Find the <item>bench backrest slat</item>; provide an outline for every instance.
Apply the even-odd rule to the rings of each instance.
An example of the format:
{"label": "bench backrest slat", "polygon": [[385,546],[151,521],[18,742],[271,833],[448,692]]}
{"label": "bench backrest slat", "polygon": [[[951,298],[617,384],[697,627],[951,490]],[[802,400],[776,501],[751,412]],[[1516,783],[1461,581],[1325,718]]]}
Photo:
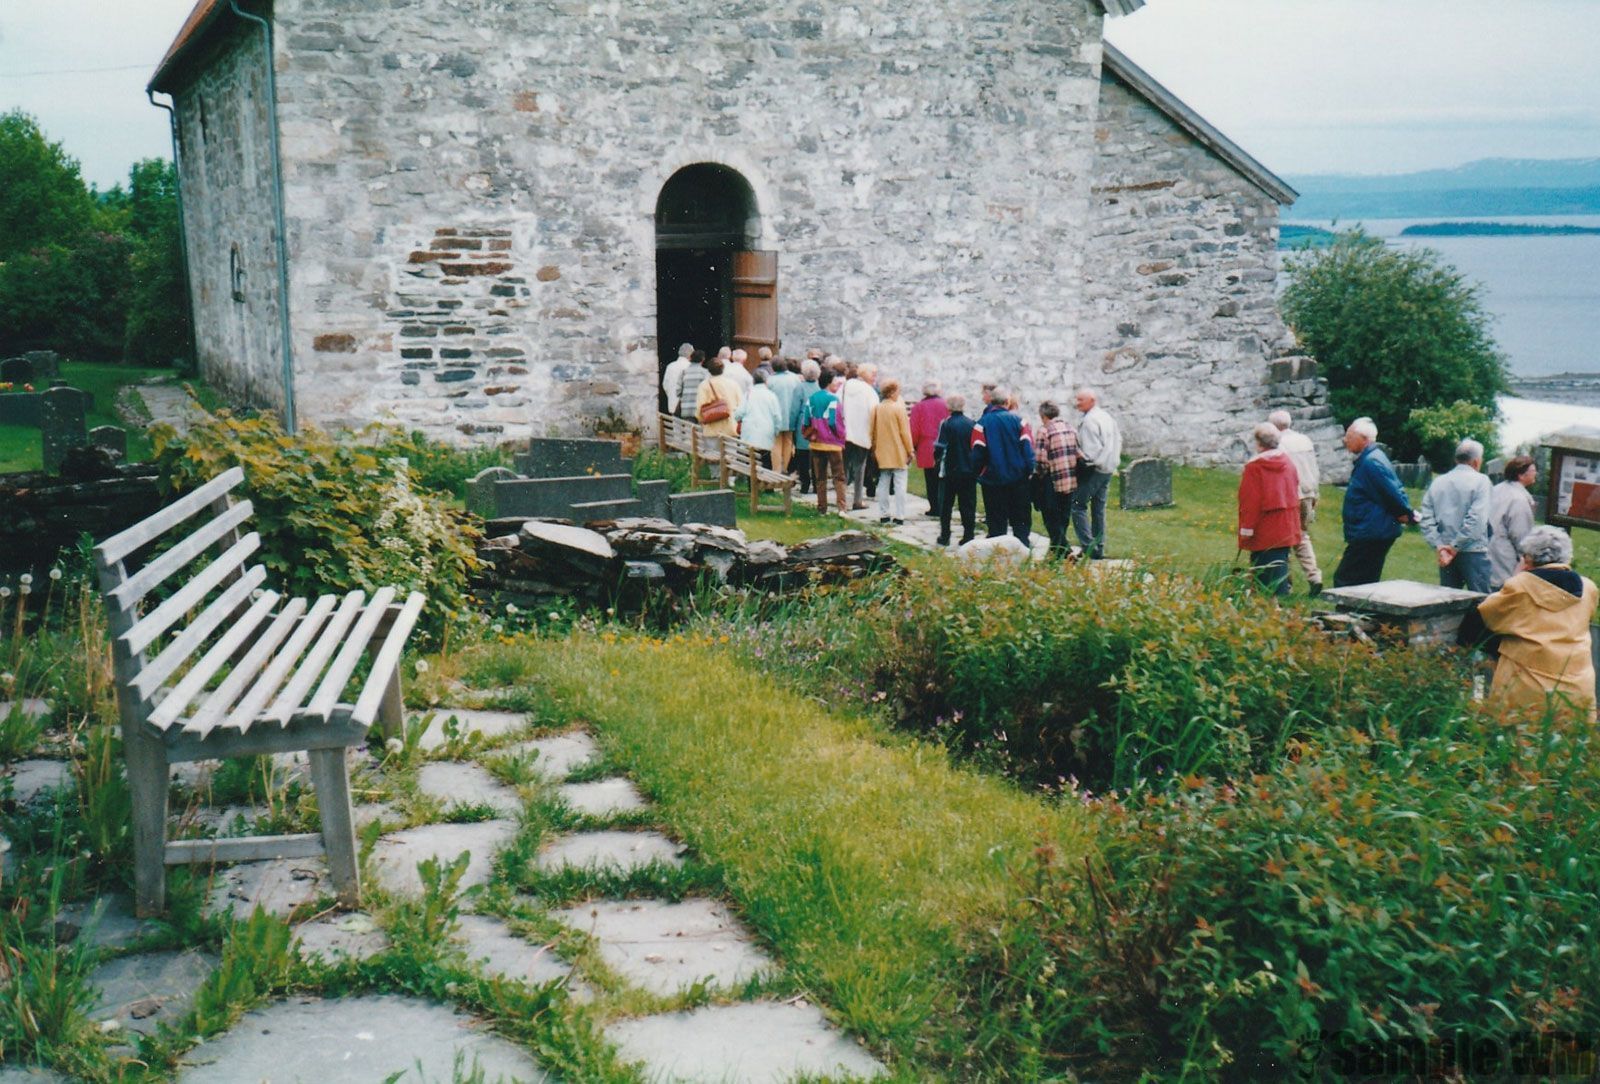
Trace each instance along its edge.
{"label": "bench backrest slat", "polygon": [[108,569],[212,504],[244,480],[243,470],[235,466],[162,510],[104,541],[95,547],[94,554],[101,570]]}
{"label": "bench backrest slat", "polygon": [[[227,629],[150,713],[148,721],[151,726],[163,730],[179,717],[206,685],[268,617],[280,598],[276,592],[268,591],[260,595],[239,620]],[[147,666],[146,673],[160,664],[160,657]],[[249,575],[237,582],[250,583]],[[218,609],[218,604],[214,603],[211,609]]]}
{"label": "bench backrest slat", "polygon": [[[409,595],[399,614],[391,624],[382,646],[374,657],[372,672],[382,673],[398,665],[408,637],[424,605],[425,597],[420,593],[414,592]],[[357,726],[368,727],[373,724],[387,686],[376,682],[368,682],[352,710],[351,719]]]}
{"label": "bench backrest slat", "polygon": [[[241,730],[265,707],[302,654],[311,643],[333,611],[339,597],[330,594],[321,596],[302,620],[283,649],[275,655],[260,676],[219,724],[224,729]],[[203,710],[200,715],[203,722],[207,713]]]}
{"label": "bench backrest slat", "polygon": [[360,612],[364,594],[360,590],[348,593],[296,671],[263,715],[285,724],[310,691],[318,677]]}
{"label": "bench backrest slat", "polygon": [[223,513],[205,524],[148,563],[119,586],[105,594],[108,603],[126,611],[132,607],[168,578],[217,543],[226,541],[231,545],[234,540],[227,537],[253,513],[252,503],[247,500],[230,507]]}
{"label": "bench backrest slat", "polygon": [[151,701],[156,690],[189,659],[224,621],[238,613],[252,591],[265,580],[265,569],[258,565],[252,567],[225,590],[175,636],[155,658],[147,660],[129,685],[146,704]]}
{"label": "bench backrest slat", "polygon": [[136,657],[218,586],[261,546],[259,533],[251,532],[208,565],[152,611],[134,623],[116,642],[116,646],[130,657]]}
{"label": "bench backrest slat", "polygon": [[343,645],[306,708],[313,714],[326,716],[331,713],[360,660],[361,656],[397,591],[391,585],[378,590],[367,605],[353,631],[347,636]]}

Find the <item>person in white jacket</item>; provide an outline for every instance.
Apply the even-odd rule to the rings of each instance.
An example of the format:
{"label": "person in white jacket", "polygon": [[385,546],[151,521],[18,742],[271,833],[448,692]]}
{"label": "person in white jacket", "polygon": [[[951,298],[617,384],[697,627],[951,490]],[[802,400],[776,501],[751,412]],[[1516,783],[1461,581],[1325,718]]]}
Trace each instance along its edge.
{"label": "person in white jacket", "polygon": [[1299,486],[1299,505],[1302,527],[1301,541],[1294,548],[1294,554],[1307,580],[1309,595],[1315,598],[1323,589],[1323,579],[1311,540],[1310,527],[1314,521],[1320,489],[1320,471],[1314,443],[1308,435],[1292,429],[1292,417],[1287,410],[1276,410],[1271,413],[1268,420],[1280,431],[1279,449],[1287,455],[1296,468]]}
{"label": "person in white jacket", "polygon": [[1082,416],[1077,426],[1080,472],[1077,489],[1073,493],[1072,523],[1084,552],[1091,560],[1104,558],[1106,530],[1106,508],[1110,483],[1120,464],[1122,439],[1118,423],[1099,403],[1098,391],[1083,386],[1076,391],[1075,403]]}
{"label": "person in white jacket", "polygon": [[855,374],[845,381],[841,395],[841,407],[844,418],[847,443],[845,451],[845,467],[846,477],[852,489],[852,510],[865,509],[865,487],[867,464],[871,453],[872,415],[880,400],[876,387],[877,369],[873,364],[861,364]]}
{"label": "person in white jacket", "polygon": [[674,415],[678,413],[682,383],[683,372],[689,367],[694,348],[691,343],[684,343],[679,347],[677,357],[664,368],[661,385],[666,398],[666,413]]}
{"label": "person in white jacket", "polygon": [[768,385],[765,372],[758,369],[752,376],[752,387],[748,396],[734,412],[734,418],[740,422],[740,439],[759,452],[762,465],[772,468],[771,454],[777,435],[786,423],[781,403]]}

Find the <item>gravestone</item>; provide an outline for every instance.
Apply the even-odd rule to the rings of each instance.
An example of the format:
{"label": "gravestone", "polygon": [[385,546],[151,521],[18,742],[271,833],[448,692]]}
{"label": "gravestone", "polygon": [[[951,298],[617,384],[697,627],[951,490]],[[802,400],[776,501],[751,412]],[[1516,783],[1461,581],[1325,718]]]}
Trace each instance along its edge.
{"label": "gravestone", "polygon": [[516,467],[521,474],[533,478],[570,477],[580,475],[607,475],[628,472],[628,467],[621,454],[622,446],[619,441],[594,438],[531,438],[527,451],[515,457]]}
{"label": "gravestone", "polygon": [[493,518],[498,514],[494,489],[497,482],[514,480],[519,476],[513,471],[504,467],[490,467],[480,472],[468,481],[466,488],[466,505],[468,511],[485,518]]}
{"label": "gravestone", "polygon": [[663,478],[655,480],[640,480],[635,482],[635,496],[641,507],[640,515],[644,517],[663,519],[669,519],[668,501],[671,494],[671,483]]}
{"label": "gravestone", "polygon": [[1119,500],[1121,509],[1135,509],[1167,507],[1173,505],[1172,484],[1172,466],[1170,461],[1152,458],[1134,460],[1120,475]]}
{"label": "gravestone", "polygon": [[39,394],[17,391],[0,393],[0,425],[12,425],[38,428],[41,410],[41,400]]}
{"label": "gravestone", "polygon": [[629,500],[632,495],[631,476],[626,474],[562,477],[502,479],[493,484],[492,491],[495,501],[494,518],[518,516],[528,518],[576,518],[572,511],[572,505],[600,501]]}
{"label": "gravestone", "polygon": [[127,432],[119,426],[106,425],[96,427],[88,432],[88,440],[91,445],[104,449],[119,459],[125,459],[127,455]]}
{"label": "gravestone", "polygon": [[86,427],[86,397],[81,391],[68,387],[57,387],[44,392],[40,423],[44,470],[50,473],[58,473],[70,449],[85,446],[88,442]]}
{"label": "gravestone", "polygon": [[1497,483],[1503,479],[1503,474],[1507,460],[1505,457],[1497,457],[1490,460],[1483,468],[1484,472],[1493,482]]}
{"label": "gravestone", "polygon": [[52,380],[60,376],[59,369],[60,357],[55,351],[31,351],[23,355],[32,367],[35,381]]}
{"label": "gravestone", "polygon": [[34,369],[30,360],[24,356],[16,356],[0,360],[0,383],[10,383],[20,385],[32,383],[35,378]]}
{"label": "gravestone", "polygon": [[667,499],[670,520],[675,524],[700,523],[729,528],[737,528],[736,497],[732,489],[718,489],[672,494]]}

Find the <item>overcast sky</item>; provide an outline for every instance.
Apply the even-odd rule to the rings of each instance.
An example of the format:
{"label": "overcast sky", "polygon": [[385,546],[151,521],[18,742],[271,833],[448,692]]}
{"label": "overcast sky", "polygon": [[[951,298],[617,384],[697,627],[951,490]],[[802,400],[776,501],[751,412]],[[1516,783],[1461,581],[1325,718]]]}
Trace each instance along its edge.
{"label": "overcast sky", "polygon": [[[1480,157],[1600,157],[1600,0],[1150,0],[1144,11],[1108,22],[1108,39],[1268,166],[1285,174],[1328,171],[1375,173],[1453,166]],[[124,178],[132,160],[170,153],[165,114],[147,105],[142,88],[192,5],[192,0],[0,0],[0,112],[18,106],[38,116],[47,133],[80,161],[87,179],[104,187]]]}

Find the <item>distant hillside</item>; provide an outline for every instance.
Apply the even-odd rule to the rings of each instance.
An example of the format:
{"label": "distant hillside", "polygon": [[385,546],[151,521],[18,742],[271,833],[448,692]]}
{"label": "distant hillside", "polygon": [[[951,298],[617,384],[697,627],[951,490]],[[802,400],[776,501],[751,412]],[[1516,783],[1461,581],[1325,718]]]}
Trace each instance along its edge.
{"label": "distant hillside", "polygon": [[1600,234],[1600,227],[1589,227],[1570,225],[1538,225],[1491,222],[1439,222],[1409,225],[1400,231],[1400,236],[1561,236]]}
{"label": "distant hillside", "polygon": [[1302,194],[1291,212],[1300,220],[1394,217],[1403,218],[1600,214],[1600,158],[1559,160],[1485,159],[1451,169],[1388,175],[1304,175],[1285,178]]}

